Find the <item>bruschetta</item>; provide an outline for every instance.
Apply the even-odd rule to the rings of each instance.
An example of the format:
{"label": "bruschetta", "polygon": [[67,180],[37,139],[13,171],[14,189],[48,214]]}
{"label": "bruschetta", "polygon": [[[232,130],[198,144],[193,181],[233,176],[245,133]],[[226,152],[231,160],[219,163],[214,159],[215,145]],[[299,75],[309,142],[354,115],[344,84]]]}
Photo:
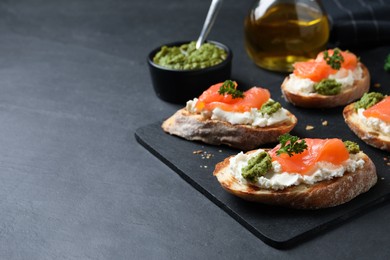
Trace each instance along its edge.
{"label": "bruschetta", "polygon": [[345,121],[351,130],[363,141],[372,146],[383,150],[390,151],[390,97],[377,92],[371,92],[364,95],[360,100],[345,107],[343,111],[343,114]]}
{"label": "bruschetta", "polygon": [[293,73],[286,77],[282,84],[281,88],[284,98],[289,102],[296,106],[310,108],[329,108],[333,107],[344,106],[362,97],[364,93],[368,92],[370,84],[370,75],[368,70],[353,53],[346,51],[342,51],[338,49],[332,49],[319,53],[316,59],[310,60],[306,62],[297,62],[293,65],[294,69]]}
{"label": "bruschetta", "polygon": [[[224,189],[230,193],[248,201],[299,209],[314,209],[332,207],[348,202],[360,194],[369,190],[377,181],[376,168],[370,158],[360,150],[357,144],[349,141],[345,142],[339,139],[307,139],[291,139],[270,150],[262,149],[253,150],[245,153],[241,152],[234,156],[229,157],[215,166],[214,174]],[[287,139],[292,138],[288,135]]]}
{"label": "bruschetta", "polygon": [[173,115],[164,121],[162,125],[162,129],[169,134],[178,136],[191,141],[199,141],[214,145],[224,145],[243,150],[249,150],[257,148],[262,144],[276,142],[279,135],[290,132],[297,123],[297,118],[287,110],[283,108],[280,103],[273,100],[270,96],[270,92],[266,89],[258,87],[254,87],[244,92],[238,90],[236,81],[227,80],[227,81],[216,84],[205,91],[197,98],[188,101],[185,108],[180,109]]}

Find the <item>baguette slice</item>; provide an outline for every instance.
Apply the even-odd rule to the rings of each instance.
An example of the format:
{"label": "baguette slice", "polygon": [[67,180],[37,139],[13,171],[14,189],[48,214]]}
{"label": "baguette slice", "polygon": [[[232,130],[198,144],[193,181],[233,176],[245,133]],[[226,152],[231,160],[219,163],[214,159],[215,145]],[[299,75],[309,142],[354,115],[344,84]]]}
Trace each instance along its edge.
{"label": "baguette slice", "polygon": [[385,135],[382,133],[363,124],[362,124],[358,115],[354,108],[354,103],[353,103],[346,106],[343,111],[344,120],[351,130],[362,140],[366,143],[374,147],[378,148],[382,150],[390,151],[390,137]]}
{"label": "baguette slice", "polygon": [[243,199],[249,201],[298,209],[316,209],[336,206],[348,202],[360,194],[368,191],[377,182],[376,167],[368,156],[362,152],[358,154],[365,162],[364,167],[352,173],[347,172],[341,177],[336,177],[332,179],[319,182],[312,185],[304,184],[289,187],[282,190],[263,189],[256,186],[244,184],[240,183],[230,172],[229,165],[230,156],[215,166],[214,174],[224,189],[230,193]]}
{"label": "baguette slice", "polygon": [[172,135],[176,135],[188,140],[195,141],[202,141],[202,142],[214,145],[219,145],[224,144],[242,150],[249,150],[257,148],[262,144],[276,142],[278,137],[283,134],[291,131],[297,123],[297,119],[293,114],[288,113],[290,120],[272,126],[264,127],[256,127],[248,125],[234,125],[223,121],[208,119],[199,114],[194,114],[189,112],[184,108],[179,110],[169,118],[163,122],[162,127],[164,131]]}
{"label": "baguette slice", "polygon": [[357,63],[362,69],[362,79],[358,80],[355,80],[353,86],[346,88],[344,91],[337,95],[329,96],[313,93],[308,94],[302,93],[294,93],[289,90],[286,86],[289,80],[289,76],[286,77],[282,84],[281,88],[284,98],[289,102],[296,106],[308,108],[329,108],[341,106],[344,106],[362,97],[364,93],[368,92],[370,84],[370,75],[368,69],[361,63]]}

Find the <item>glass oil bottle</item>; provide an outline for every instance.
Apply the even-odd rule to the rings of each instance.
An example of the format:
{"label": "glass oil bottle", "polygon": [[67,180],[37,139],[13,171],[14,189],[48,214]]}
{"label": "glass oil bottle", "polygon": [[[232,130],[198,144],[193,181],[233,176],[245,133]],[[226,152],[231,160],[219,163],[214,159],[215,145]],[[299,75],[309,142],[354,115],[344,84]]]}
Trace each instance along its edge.
{"label": "glass oil bottle", "polygon": [[245,19],[244,29],[245,39],[245,47],[248,54],[251,58],[258,66],[269,70],[287,72],[293,70],[292,63],[299,61],[304,61],[315,57],[321,51],[325,49],[329,36],[329,24],[327,16],[319,0],[257,0]]}

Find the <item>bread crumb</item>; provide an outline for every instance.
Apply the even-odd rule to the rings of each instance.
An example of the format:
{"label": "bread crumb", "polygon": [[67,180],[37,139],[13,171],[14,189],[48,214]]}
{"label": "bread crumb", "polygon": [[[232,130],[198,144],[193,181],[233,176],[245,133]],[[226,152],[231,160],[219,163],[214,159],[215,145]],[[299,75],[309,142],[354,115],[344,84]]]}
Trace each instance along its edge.
{"label": "bread crumb", "polygon": [[208,151],[199,150],[195,150],[194,152],[193,150],[193,154],[199,154],[201,157],[201,159],[209,159],[213,157],[214,155],[210,153],[206,152]]}
{"label": "bread crumb", "polygon": [[311,125],[307,125],[306,128],[306,130],[313,130],[314,128],[315,127]]}
{"label": "bread crumb", "polygon": [[201,153],[201,158],[204,159],[209,159],[214,156],[213,155],[213,154],[205,152],[202,154]]}
{"label": "bread crumb", "polygon": [[376,83],[373,85],[375,88],[378,88],[382,85],[380,83]]}
{"label": "bread crumb", "polygon": [[327,122],[326,120],[322,122],[323,127],[324,126],[327,126],[328,124],[328,120]]}

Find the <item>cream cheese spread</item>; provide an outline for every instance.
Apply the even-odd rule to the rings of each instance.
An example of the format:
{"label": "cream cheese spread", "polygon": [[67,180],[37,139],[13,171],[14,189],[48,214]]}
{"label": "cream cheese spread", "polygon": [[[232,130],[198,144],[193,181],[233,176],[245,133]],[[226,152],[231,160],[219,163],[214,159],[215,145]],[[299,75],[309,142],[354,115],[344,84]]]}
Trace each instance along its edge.
{"label": "cream cheese spread", "polygon": [[[218,120],[228,122],[234,125],[239,124],[252,125],[250,126],[263,127],[269,126],[291,120],[286,109],[282,108],[277,111],[271,115],[261,113],[257,108],[253,108],[249,111],[241,113],[239,112],[235,112],[225,111],[219,108],[216,108],[209,114],[204,113],[203,115],[210,118],[214,120]],[[187,101],[186,108],[189,112],[193,113],[197,112],[195,106],[198,100],[197,98],[192,99],[194,100]]]}
{"label": "cream cheese spread", "polygon": [[[311,185],[317,182],[343,176],[345,172],[353,172],[364,167],[365,161],[359,157],[359,154],[351,154],[349,159],[340,165],[336,165],[326,162],[317,162],[311,174],[309,175],[302,175],[298,173],[292,173],[282,172],[282,168],[278,161],[273,161],[271,170],[264,176],[259,177],[257,183],[250,183],[251,185],[255,185],[261,188],[279,190],[292,186],[302,184],[302,183]],[[232,175],[237,179],[237,181],[243,184],[248,184],[245,178],[242,177],[242,168],[246,166],[251,158],[257,155],[265,150],[260,149],[255,152],[250,154],[240,153],[230,159],[229,170]]]}
{"label": "cream cheese spread", "polygon": [[[361,66],[357,66],[354,70],[348,70],[341,68],[337,73],[329,75],[328,79],[334,79],[341,84],[341,91],[349,87],[353,86],[354,81],[362,79],[363,75],[363,71]],[[306,94],[311,95],[309,94],[314,93],[314,86],[315,82],[307,78],[301,78],[292,73],[289,75],[289,79],[286,83],[286,87],[289,91],[293,93]]]}
{"label": "cream cheese spread", "polygon": [[383,133],[385,135],[390,136],[390,124],[378,118],[372,117],[368,117],[364,116],[363,112],[366,110],[362,108],[359,108],[357,112],[361,123],[367,127],[379,132]]}

